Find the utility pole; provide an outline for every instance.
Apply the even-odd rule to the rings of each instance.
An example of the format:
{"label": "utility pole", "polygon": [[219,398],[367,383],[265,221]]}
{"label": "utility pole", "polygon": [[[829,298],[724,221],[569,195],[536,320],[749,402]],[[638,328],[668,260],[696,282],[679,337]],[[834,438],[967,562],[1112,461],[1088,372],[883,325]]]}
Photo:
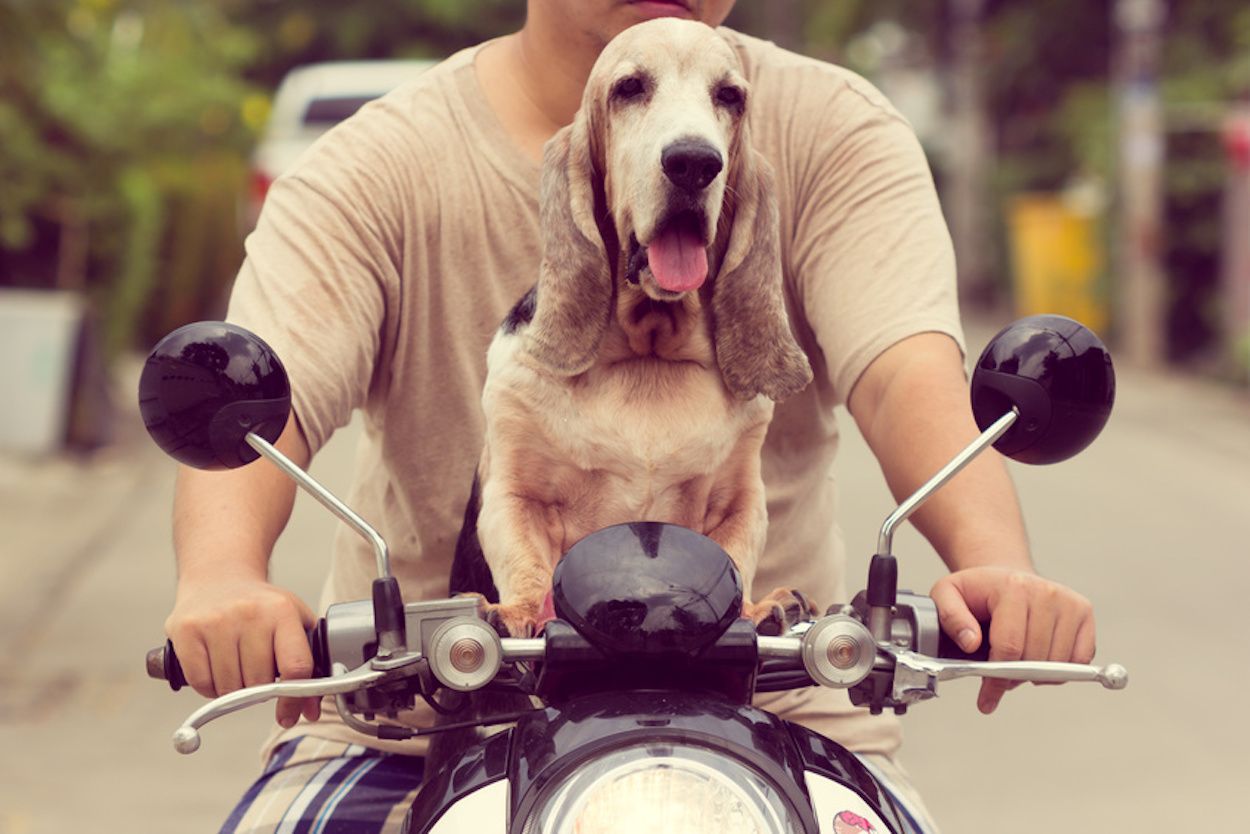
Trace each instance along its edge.
{"label": "utility pole", "polygon": [[990,302],[994,293],[991,271],[990,194],[986,183],[992,152],[984,100],[982,26],[984,0],[950,0],[951,19],[948,46],[951,58],[950,109],[950,140],[947,157],[949,178],[945,203],[948,221],[956,254],[960,292],[964,298],[981,303]]}
{"label": "utility pole", "polygon": [[1224,299],[1223,342],[1232,373],[1240,382],[1250,382],[1250,103],[1238,103],[1231,108],[1225,119],[1223,137],[1229,168],[1223,211],[1221,287]]}
{"label": "utility pole", "polygon": [[1162,31],[1167,12],[1164,0],[1116,0],[1114,15],[1118,39],[1115,73],[1119,126],[1119,185],[1118,274],[1116,304],[1118,336],[1123,355],[1132,363],[1143,366],[1162,365],[1166,352],[1166,311],[1167,283],[1162,264],[1164,125],[1157,78],[1162,48]]}

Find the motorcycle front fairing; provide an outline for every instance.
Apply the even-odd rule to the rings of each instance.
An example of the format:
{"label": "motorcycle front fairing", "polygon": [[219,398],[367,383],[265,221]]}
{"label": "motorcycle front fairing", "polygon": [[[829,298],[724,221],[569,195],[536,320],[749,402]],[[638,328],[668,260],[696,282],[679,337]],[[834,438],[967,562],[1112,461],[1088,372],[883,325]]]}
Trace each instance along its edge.
{"label": "motorcycle front fairing", "polygon": [[844,813],[880,832],[908,832],[888,795],[852,754],[825,738],[750,705],[761,663],[753,624],[741,618],[743,589],[727,555],[708,539],[670,524],[634,523],[603,529],[573,546],[557,565],[552,600],[558,618],[545,625],[545,651],[535,692],[547,706],[461,754],[428,779],[408,815],[413,834],[473,831],[518,834],[671,830],[699,834],[814,834],[835,831],[835,818]]}
{"label": "motorcycle front fairing", "polygon": [[716,694],[645,690],[605,692],[536,712],[468,750],[429,779],[413,804],[405,831],[420,834],[472,831],[528,834],[584,831],[637,832],[639,812],[645,811],[646,825],[693,834],[751,832],[818,834],[837,831],[835,820],[857,820],[858,830],[904,834],[911,830],[887,793],[854,756],[825,737],[746,704],[736,704]]}

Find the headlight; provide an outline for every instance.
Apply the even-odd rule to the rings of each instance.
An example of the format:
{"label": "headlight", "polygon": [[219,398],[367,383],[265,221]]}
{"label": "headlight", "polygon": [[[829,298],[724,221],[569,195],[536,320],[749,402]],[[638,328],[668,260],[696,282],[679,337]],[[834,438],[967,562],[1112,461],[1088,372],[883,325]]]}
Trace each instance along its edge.
{"label": "headlight", "polygon": [[635,834],[642,831],[668,831],[686,834],[790,834],[797,831],[783,798],[758,772],[738,760],[699,747],[649,744],[619,749],[586,764],[551,789],[537,804],[525,828],[526,834]]}

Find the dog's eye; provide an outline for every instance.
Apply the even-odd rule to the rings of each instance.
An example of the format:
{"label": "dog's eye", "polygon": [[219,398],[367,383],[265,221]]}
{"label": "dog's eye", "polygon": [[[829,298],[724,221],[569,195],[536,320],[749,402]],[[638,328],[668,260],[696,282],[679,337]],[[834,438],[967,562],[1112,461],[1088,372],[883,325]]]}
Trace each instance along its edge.
{"label": "dog's eye", "polygon": [[629,76],[618,81],[612,88],[612,97],[619,100],[626,101],[639,97],[644,93],[646,88],[643,79],[637,76]]}
{"label": "dog's eye", "polygon": [[745,96],[742,90],[736,86],[726,85],[717,90],[715,97],[718,104],[721,106],[733,109],[739,109],[745,106]]}

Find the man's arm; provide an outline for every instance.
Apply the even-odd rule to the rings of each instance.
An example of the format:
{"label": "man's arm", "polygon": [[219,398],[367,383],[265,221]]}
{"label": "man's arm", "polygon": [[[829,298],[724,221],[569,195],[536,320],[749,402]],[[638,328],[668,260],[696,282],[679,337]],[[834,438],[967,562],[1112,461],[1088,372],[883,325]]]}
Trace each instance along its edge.
{"label": "man's arm", "polygon": [[[310,677],[313,659],[305,636],[316,616],[297,596],[268,582],[268,561],[275,542],[289,519],[295,496],[296,484],[263,459],[243,468],[220,472],[207,472],[180,467],[174,499],[174,542],[179,572],[175,606],[165,625],[189,683],[204,697],[220,696],[244,687],[273,682],[275,675],[291,680]],[[307,466],[311,452],[293,415],[275,446],[300,466]],[[285,699],[277,707],[278,722],[290,727],[302,711],[311,721],[318,717],[319,703],[315,698],[304,702]]]}
{"label": "man's arm", "polygon": [[[986,453],[940,490],[911,518],[914,524],[932,544],[952,572],[931,589],[944,630],[967,652],[978,648],[983,638],[978,621],[990,621],[991,660],[1092,661],[1095,647],[1095,626],[1091,604],[1076,592],[1046,580],[1034,573],[1016,493],[1002,457]],[[880,464],[892,493],[901,501],[918,488],[979,434],[971,414],[961,354],[953,340],[941,333],[915,335],[889,348],[867,368],[851,393],[847,406]],[[1012,683],[987,679],[977,701],[982,712],[991,713]]]}

